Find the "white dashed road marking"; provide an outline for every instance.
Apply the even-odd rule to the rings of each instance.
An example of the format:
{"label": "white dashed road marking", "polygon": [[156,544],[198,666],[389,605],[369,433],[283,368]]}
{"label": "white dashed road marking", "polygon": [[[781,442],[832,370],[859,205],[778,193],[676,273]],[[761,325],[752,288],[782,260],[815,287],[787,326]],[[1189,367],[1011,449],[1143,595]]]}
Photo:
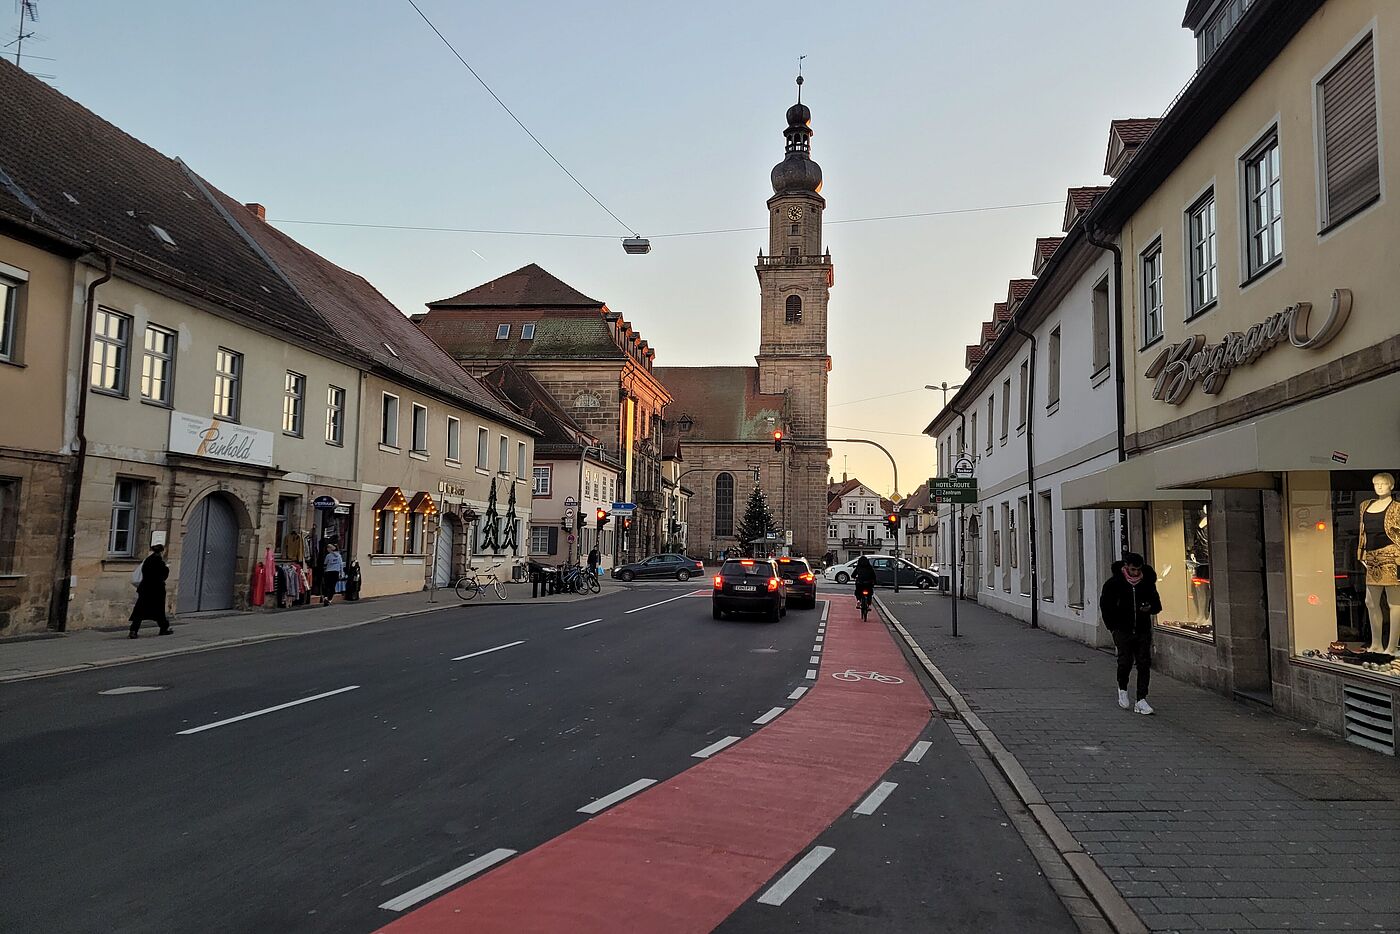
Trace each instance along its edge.
{"label": "white dashed road marking", "polygon": [[824,601],[820,620],[824,623],[827,621],[830,607],[830,601]]}
{"label": "white dashed road marking", "polygon": [[817,676],[817,669],[808,669],[805,676],[808,679],[815,679]]}
{"label": "white dashed road marking", "polygon": [[518,851],[507,849],[496,849],[476,859],[391,900],[380,905],[381,909],[401,911],[500,862],[514,855]]}
{"label": "white dashed road marking", "polygon": [[566,631],[583,627],[601,621],[602,618],[590,620],[585,622],[564,627]]}
{"label": "white dashed road marking", "polygon": [[740,737],[734,736],[728,736],[692,754],[692,757],[699,758],[706,758],[739,741]]}
{"label": "white dashed road marking", "polygon": [[919,763],[930,748],[932,744],[928,741],[918,741],[904,759],[904,762]]}
{"label": "white dashed road marking", "polygon": [[799,700],[808,690],[808,686],[798,686],[789,696],[789,700]]}
{"label": "white dashed road marking", "polygon": [[786,710],[784,707],[775,707],[752,722],[755,724],[761,725],[769,723]]}
{"label": "white dashed road marking", "polygon": [[190,729],[179,731],[176,735],[190,735],[300,705],[358,689],[359,685],[353,685],[252,712]]}
{"label": "white dashed road marking", "polygon": [[817,655],[812,655],[809,660],[809,664],[819,664],[821,658]]}
{"label": "white dashed road marking", "polygon": [[758,903],[779,906],[834,853],[834,848],[823,846],[816,846],[762,895],[758,899]]}
{"label": "white dashed road marking", "polygon": [[638,612],[656,607],[677,600],[703,593],[698,591],[694,593],[689,593],[630,610],[625,611],[625,615],[629,615]]}
{"label": "white dashed road marking", "polygon": [[889,782],[882,782],[855,808],[854,813],[858,815],[872,815],[888,796],[897,787],[897,783]]}
{"label": "white dashed road marking", "polygon": [[596,814],[657,782],[653,779],[639,779],[639,780],[594,801],[577,810],[581,813]]}
{"label": "white dashed road marking", "polygon": [[523,644],[527,640],[519,640],[514,642],[452,658],[453,661],[457,661],[464,660],[491,653]]}

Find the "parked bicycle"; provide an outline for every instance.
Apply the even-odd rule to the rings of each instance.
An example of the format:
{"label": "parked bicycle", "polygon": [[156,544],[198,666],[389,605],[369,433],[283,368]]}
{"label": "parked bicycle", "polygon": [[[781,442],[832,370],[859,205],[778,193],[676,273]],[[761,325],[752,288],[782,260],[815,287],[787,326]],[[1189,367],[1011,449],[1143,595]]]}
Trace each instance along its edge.
{"label": "parked bicycle", "polygon": [[466,601],[470,600],[479,595],[485,595],[489,590],[493,590],[498,598],[502,600],[506,599],[507,594],[505,585],[497,575],[496,570],[501,566],[500,562],[495,562],[492,567],[487,578],[483,578],[476,568],[469,566],[466,573],[456,581],[455,591],[459,599]]}
{"label": "parked bicycle", "polygon": [[570,563],[560,566],[559,571],[560,584],[563,591],[578,594],[587,592],[598,593],[602,588],[596,573],[590,573],[588,569],[577,564]]}

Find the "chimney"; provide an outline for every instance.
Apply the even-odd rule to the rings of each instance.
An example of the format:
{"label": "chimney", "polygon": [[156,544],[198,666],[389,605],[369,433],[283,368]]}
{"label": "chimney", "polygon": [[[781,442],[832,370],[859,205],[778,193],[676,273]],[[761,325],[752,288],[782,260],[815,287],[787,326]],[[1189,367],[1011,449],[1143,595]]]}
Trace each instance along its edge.
{"label": "chimney", "polygon": [[265,206],[259,203],[247,203],[245,206],[249,212],[253,214],[259,221],[266,221],[266,211]]}
{"label": "chimney", "polygon": [[845,483],[848,482],[848,478],[847,474],[843,471],[843,481],[841,482]]}

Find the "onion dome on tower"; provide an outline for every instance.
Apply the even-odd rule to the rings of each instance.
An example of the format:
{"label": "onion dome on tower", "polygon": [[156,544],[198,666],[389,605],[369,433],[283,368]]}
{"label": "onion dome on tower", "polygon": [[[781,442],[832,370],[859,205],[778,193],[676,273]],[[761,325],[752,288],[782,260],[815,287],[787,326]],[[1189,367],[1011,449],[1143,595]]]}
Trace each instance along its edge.
{"label": "onion dome on tower", "polygon": [[822,185],[822,172],[820,166],[810,158],[810,142],[813,132],[810,127],[811,114],[809,108],[801,103],[800,95],[803,79],[800,75],[797,79],[798,89],[798,102],[787,110],[787,126],[784,132],[786,143],[784,160],[774,167],[771,174],[771,181],[775,194],[790,192],[808,192],[819,193]]}

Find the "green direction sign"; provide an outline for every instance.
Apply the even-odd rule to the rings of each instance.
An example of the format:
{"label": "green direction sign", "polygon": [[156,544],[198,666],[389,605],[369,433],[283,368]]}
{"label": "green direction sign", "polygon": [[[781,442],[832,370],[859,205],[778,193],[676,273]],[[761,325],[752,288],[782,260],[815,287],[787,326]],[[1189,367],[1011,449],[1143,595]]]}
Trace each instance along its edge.
{"label": "green direction sign", "polygon": [[940,503],[966,504],[978,502],[977,480],[973,478],[930,478],[929,483],[930,494]]}

